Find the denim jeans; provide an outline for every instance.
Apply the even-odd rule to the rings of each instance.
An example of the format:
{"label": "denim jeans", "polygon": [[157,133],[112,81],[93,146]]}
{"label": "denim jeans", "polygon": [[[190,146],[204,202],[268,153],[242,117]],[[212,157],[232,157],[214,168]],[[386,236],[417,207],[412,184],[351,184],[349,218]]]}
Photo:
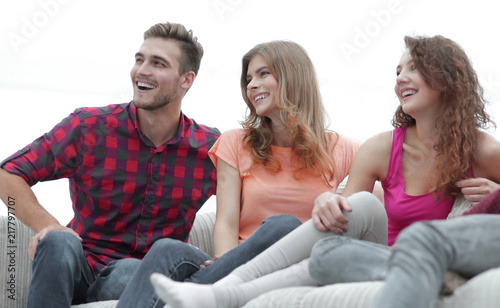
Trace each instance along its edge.
{"label": "denim jeans", "polygon": [[489,269],[500,266],[500,215],[487,214],[465,216],[445,221],[436,221],[415,223],[401,232],[393,248],[385,285],[371,307],[398,308],[411,308],[432,307],[437,301],[442,284],[447,270],[454,271],[467,278],[472,277]]}
{"label": "denim jeans", "polygon": [[312,250],[309,265],[309,274],[318,285],[326,285],[338,283],[342,283],[368,281],[378,281],[386,278],[388,264],[391,254],[387,245],[338,236],[332,236],[320,240],[314,246]]}
{"label": "denim jeans", "polygon": [[289,215],[277,215],[265,219],[260,227],[245,241],[223,255],[208,266],[200,270],[200,265],[213,258],[199,249],[183,242],[170,239],[164,239],[157,241],[146,255],[120,298],[117,308],[132,307],[163,307],[164,303],[157,297],[150,283],[149,278],[153,272],[161,273],[177,281],[187,281],[206,284],[213,283],[224,277],[237,267],[245,263],[264,250],[301,224],[297,218]]}
{"label": "denim jeans", "polygon": [[71,233],[54,231],[47,234],[38,244],[32,265],[33,273],[27,301],[27,307],[70,307],[70,305],[96,301],[118,299],[140,261],[133,259],[125,259],[112,262],[107,266],[95,277],[84,255],[82,246],[79,240]]}

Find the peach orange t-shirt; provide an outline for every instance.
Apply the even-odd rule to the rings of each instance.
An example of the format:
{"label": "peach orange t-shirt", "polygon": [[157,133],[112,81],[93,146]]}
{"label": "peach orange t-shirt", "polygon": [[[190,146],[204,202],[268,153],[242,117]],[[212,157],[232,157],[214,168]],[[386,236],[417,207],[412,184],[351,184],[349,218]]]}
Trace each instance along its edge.
{"label": "peach orange t-shirt", "polygon": [[288,214],[296,217],[303,222],[310,219],[314,201],[320,194],[326,191],[335,192],[339,184],[348,174],[353,158],[360,146],[360,142],[334,133],[327,133],[331,140],[331,144],[335,144],[333,151],[335,165],[335,173],[329,187],[322,176],[307,176],[302,174],[297,177],[291,148],[272,146],[273,156],[281,163],[281,170],[276,173],[269,171],[259,164],[253,164],[249,151],[243,147],[243,138],[247,131],[241,128],[224,132],[211,149],[209,154],[216,167],[217,165],[217,157],[223,160],[231,166],[238,170],[242,181],[242,188],[240,208],[239,243],[248,238],[260,225],[265,218],[280,214]]}

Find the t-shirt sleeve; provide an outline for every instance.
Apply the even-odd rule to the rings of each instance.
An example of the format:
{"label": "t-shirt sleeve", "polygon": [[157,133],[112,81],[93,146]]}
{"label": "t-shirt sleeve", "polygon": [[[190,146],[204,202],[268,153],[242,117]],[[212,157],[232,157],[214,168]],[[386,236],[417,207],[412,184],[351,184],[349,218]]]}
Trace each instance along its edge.
{"label": "t-shirt sleeve", "polygon": [[341,182],[348,174],[355,156],[359,149],[362,143],[355,139],[345,136],[332,134],[332,143],[335,142],[335,138],[337,138],[337,142],[334,149],[334,156],[336,171],[336,176]]}
{"label": "t-shirt sleeve", "polygon": [[31,186],[40,181],[45,181],[54,179],[71,177],[77,172],[79,165],[79,157],[82,147],[82,134],[80,124],[80,120],[76,113],[72,114],[59,123],[49,132],[38,138],[0,163],[0,167],[8,171],[21,177]]}
{"label": "t-shirt sleeve", "polygon": [[240,129],[236,130],[231,130],[226,132],[221,135],[210,150],[209,155],[212,161],[217,169],[217,158],[221,159],[237,170],[239,170],[239,158],[242,148],[242,140],[244,132]]}

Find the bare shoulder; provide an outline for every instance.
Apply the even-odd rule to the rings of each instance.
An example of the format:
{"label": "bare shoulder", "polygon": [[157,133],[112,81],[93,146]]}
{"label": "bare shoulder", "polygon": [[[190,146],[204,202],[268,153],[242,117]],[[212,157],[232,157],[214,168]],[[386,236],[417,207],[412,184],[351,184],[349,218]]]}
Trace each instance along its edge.
{"label": "bare shoulder", "polygon": [[372,137],[365,141],[361,147],[365,151],[371,153],[371,155],[378,155],[377,159],[384,157],[389,156],[391,152],[392,142],[392,131],[388,131],[386,132],[380,133]]}
{"label": "bare shoulder", "polygon": [[359,170],[355,170],[363,173],[374,180],[384,180],[388,168],[392,143],[392,131],[387,132],[380,133],[366,140],[359,150],[352,168],[361,169]]}
{"label": "bare shoulder", "polygon": [[490,134],[480,130],[479,135],[477,153],[476,153],[478,161],[487,161],[492,162],[491,159],[495,160],[500,158],[500,142],[496,139]]}
{"label": "bare shoulder", "polygon": [[482,131],[480,131],[479,135],[477,153],[476,152],[477,164],[475,167],[475,176],[489,178],[493,180],[498,183],[500,182],[500,142],[496,139],[490,134]]}

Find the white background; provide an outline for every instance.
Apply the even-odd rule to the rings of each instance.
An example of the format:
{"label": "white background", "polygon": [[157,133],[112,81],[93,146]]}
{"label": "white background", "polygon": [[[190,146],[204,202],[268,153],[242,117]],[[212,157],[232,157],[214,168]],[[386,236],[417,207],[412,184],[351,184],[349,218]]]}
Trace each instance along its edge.
{"label": "white background", "polygon": [[[403,35],[442,35],[458,42],[471,58],[490,102],[489,110],[495,119],[499,113],[500,85],[499,35],[500,25],[498,11],[492,1],[384,0],[306,1],[284,0],[157,0],[135,1],[24,0],[20,1],[3,1],[0,5],[0,161],[48,131],[76,108],[86,106],[99,106],[130,101],[132,92],[129,74],[144,31],[155,23],[167,21],[178,22],[193,30],[206,50],[199,74],[183,103],[183,112],[203,124],[217,127],[222,131],[238,127],[245,114],[245,105],[241,97],[239,82],[242,55],[258,43],[280,39],[295,40],[308,51],[316,68],[324,101],[331,120],[330,129],[363,141],[376,133],[392,129],[390,121],[398,103],[394,95],[395,70],[404,47]],[[65,225],[72,217],[67,180],[59,180],[34,186],[35,193],[43,206]],[[216,198],[211,198],[206,207],[213,209]],[[7,215],[6,207],[0,207],[0,215]],[[492,131],[497,140],[500,134]]]}

